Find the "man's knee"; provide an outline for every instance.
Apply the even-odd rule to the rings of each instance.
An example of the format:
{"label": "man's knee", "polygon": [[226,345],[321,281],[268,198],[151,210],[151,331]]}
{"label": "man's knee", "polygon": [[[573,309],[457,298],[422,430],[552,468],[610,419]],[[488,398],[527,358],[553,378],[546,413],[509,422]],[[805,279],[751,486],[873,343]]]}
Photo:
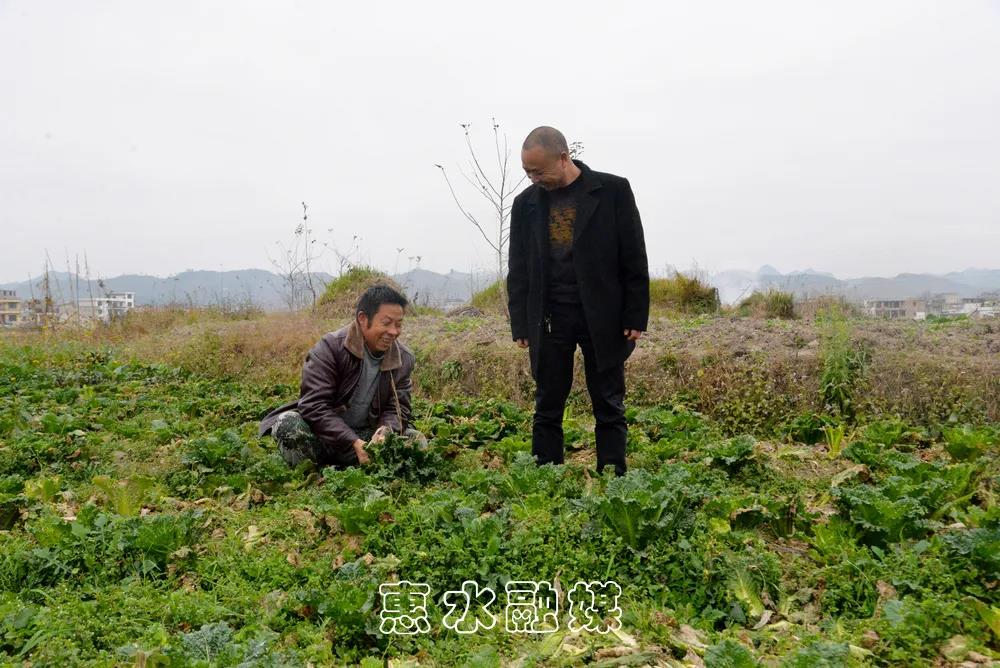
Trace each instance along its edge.
{"label": "man's knee", "polygon": [[279,452],[286,463],[294,468],[307,459],[316,461],[316,438],[306,421],[295,411],[287,411],[278,416],[272,429],[272,434],[278,445]]}
{"label": "man's knee", "polygon": [[277,441],[281,442],[288,442],[315,438],[308,424],[297,411],[287,411],[278,415],[272,428],[272,434]]}
{"label": "man's knee", "polygon": [[626,426],[625,412],[624,405],[618,404],[599,405],[595,402],[593,408],[596,426]]}
{"label": "man's knee", "polygon": [[565,393],[560,387],[558,390],[537,388],[535,396],[535,413],[536,419],[540,417],[544,421],[552,421],[556,420],[561,421],[568,398],[570,388],[567,387]]}
{"label": "man's knee", "polygon": [[614,386],[591,387],[589,392],[596,422],[604,424],[623,422],[625,409],[623,388]]}

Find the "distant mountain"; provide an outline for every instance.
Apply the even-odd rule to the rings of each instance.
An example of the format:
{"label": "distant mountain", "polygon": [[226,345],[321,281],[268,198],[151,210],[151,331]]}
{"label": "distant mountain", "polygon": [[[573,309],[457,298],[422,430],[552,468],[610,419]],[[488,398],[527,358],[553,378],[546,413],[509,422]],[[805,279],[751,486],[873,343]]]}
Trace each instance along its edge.
{"label": "distant mountain", "polygon": [[827,295],[844,297],[850,301],[859,302],[869,299],[898,299],[927,297],[933,295],[952,293],[964,297],[975,297],[987,292],[1000,291],[1000,270],[987,270],[973,269],[943,275],[905,273],[891,278],[865,277],[840,280],[831,274],[810,269],[782,274],[772,267],[766,266],[755,272],[729,270],[707,276],[707,281],[719,289],[721,300],[725,303],[734,303],[756,291],[779,290],[793,293],[801,299]]}
{"label": "distant mountain", "polygon": [[782,276],[781,272],[772,266],[768,265],[764,265],[758,269],[757,274],[759,276]]}
{"label": "distant mountain", "polygon": [[392,277],[404,289],[408,297],[418,304],[427,304],[446,308],[467,303],[473,294],[486,287],[496,279],[492,272],[474,273],[463,273],[452,270],[444,274],[418,268]]}
{"label": "distant mountain", "polygon": [[[131,274],[102,279],[87,279],[64,272],[49,272],[50,292],[56,303],[68,303],[74,300],[100,296],[108,292],[134,292],[136,305],[192,304],[198,306],[243,303],[248,303],[270,310],[284,308],[282,278],[267,270],[249,269],[236,271],[187,271],[165,278],[155,276]],[[41,296],[44,290],[41,277],[32,277],[31,281],[0,285],[2,289],[15,290],[22,299]],[[313,273],[319,289],[333,278],[328,273]]]}
{"label": "distant mountain", "polygon": [[[131,274],[102,279],[87,279],[65,272],[49,272],[50,292],[55,302],[61,304],[113,292],[134,292],[136,305],[192,304],[198,306],[229,304],[252,304],[269,311],[286,309],[282,277],[272,272],[255,268],[237,271],[188,270],[166,278],[139,274]],[[444,307],[467,303],[475,292],[488,286],[494,279],[491,273],[465,273],[453,271],[443,274],[421,269],[415,269],[393,277],[415,303]],[[0,289],[14,290],[21,299],[40,297],[44,290],[41,277],[32,277],[30,281],[2,284]],[[319,272],[312,274],[319,292],[334,276]]]}
{"label": "distant mountain", "polygon": [[[926,274],[902,274],[890,279],[869,277],[849,280],[845,282],[853,292],[859,294],[859,299],[890,299],[911,297],[916,298],[947,293],[954,293],[964,297],[975,297],[992,286],[976,287],[944,277]],[[1000,289],[1000,281],[992,287]]]}
{"label": "distant mountain", "polygon": [[[975,297],[988,292],[1000,292],[1000,270],[973,269],[941,275],[906,273],[891,278],[865,277],[840,280],[831,274],[810,269],[783,274],[773,267],[766,265],[757,271],[729,270],[706,275],[705,279],[717,288],[724,303],[734,303],[756,291],[779,290],[793,292],[799,299],[826,295],[840,296],[857,303],[866,299],[904,299],[951,293],[964,297]],[[250,303],[267,310],[286,309],[282,278],[268,270],[248,269],[237,271],[187,271],[165,278],[138,274],[124,275],[90,282],[65,272],[50,272],[50,291],[57,303],[71,302],[75,295],[82,299],[112,291],[135,292],[137,305],[191,304],[199,306]],[[495,280],[494,272],[466,273],[453,271],[443,274],[423,269],[415,269],[393,277],[415,303],[448,308],[468,302],[474,293],[488,286]],[[23,299],[42,295],[41,277],[32,277],[31,281],[2,284],[0,289],[13,290]],[[317,272],[314,276],[318,291],[334,277]]]}
{"label": "distant mountain", "polygon": [[945,275],[944,277],[959,283],[988,290],[996,290],[1000,283],[1000,270],[978,269],[970,269],[959,272],[953,272]]}
{"label": "distant mountain", "polygon": [[808,268],[798,273],[812,275],[822,276],[830,278],[835,278],[834,274],[827,272],[820,272],[815,270],[811,268]]}
{"label": "distant mountain", "polygon": [[776,289],[797,294],[808,295],[825,294],[834,289],[841,283],[838,279],[829,275],[815,273],[793,272],[779,277],[767,276],[761,278],[761,286],[765,289]]}

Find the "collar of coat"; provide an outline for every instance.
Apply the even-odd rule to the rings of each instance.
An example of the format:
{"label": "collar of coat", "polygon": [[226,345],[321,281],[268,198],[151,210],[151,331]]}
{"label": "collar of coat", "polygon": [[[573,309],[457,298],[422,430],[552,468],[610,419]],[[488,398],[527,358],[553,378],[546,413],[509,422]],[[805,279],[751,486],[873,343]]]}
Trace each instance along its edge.
{"label": "collar of coat", "polygon": [[[363,360],[365,355],[365,343],[360,324],[356,320],[349,326],[345,340],[344,346],[347,351],[357,358]],[[399,345],[397,341],[393,341],[390,349],[383,354],[380,366],[380,371],[389,371],[394,370],[402,366],[402,358]]]}
{"label": "collar of coat", "polygon": [[[582,182],[582,193],[578,205],[573,237],[575,242],[586,228],[599,202],[599,190],[603,187],[601,182],[587,165],[581,161],[573,159],[574,164],[582,171],[578,179]],[[527,205],[529,209],[529,215],[534,215],[539,225],[539,235],[543,234],[540,229],[548,223],[544,215],[536,215],[544,212],[547,208],[547,192],[536,184],[528,195]]]}

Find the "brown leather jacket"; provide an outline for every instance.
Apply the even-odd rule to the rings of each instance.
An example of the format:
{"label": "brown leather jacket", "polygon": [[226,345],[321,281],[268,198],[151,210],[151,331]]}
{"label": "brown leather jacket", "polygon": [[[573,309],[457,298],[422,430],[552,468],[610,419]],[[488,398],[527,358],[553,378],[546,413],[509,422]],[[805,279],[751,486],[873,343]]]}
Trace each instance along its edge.
{"label": "brown leather jacket", "polygon": [[[302,371],[299,399],[271,411],[260,423],[259,434],[263,436],[269,433],[278,415],[289,410],[297,410],[310,426],[313,432],[325,447],[335,449],[349,447],[358,437],[354,430],[342,419],[359,381],[365,345],[360,326],[356,322],[327,334],[309,351]],[[369,425],[374,428],[384,425],[401,434],[408,426],[411,416],[410,398],[412,387],[411,375],[415,361],[414,354],[397,340],[384,355],[381,363],[378,385],[369,410]]]}

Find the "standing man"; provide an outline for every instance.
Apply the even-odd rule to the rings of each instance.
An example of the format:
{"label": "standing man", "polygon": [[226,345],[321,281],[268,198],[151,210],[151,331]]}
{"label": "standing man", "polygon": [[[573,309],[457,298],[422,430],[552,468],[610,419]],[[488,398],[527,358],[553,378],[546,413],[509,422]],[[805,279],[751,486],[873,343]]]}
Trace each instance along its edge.
{"label": "standing man", "polygon": [[596,422],[597,469],[611,464],[619,476],[625,474],[627,429],[624,413],[624,363],[647,326],[649,306],[649,281],[643,229],[632,191],[626,178],[591,170],[585,163],[570,158],[566,138],[555,128],[543,126],[532,131],[524,141],[521,154],[522,165],[532,185],[515,198],[512,206],[507,284],[513,340],[528,350],[536,388],[532,450],[539,464],[564,462],[562,419],[572,382],[574,353],[578,344],[583,352],[587,386]]}

